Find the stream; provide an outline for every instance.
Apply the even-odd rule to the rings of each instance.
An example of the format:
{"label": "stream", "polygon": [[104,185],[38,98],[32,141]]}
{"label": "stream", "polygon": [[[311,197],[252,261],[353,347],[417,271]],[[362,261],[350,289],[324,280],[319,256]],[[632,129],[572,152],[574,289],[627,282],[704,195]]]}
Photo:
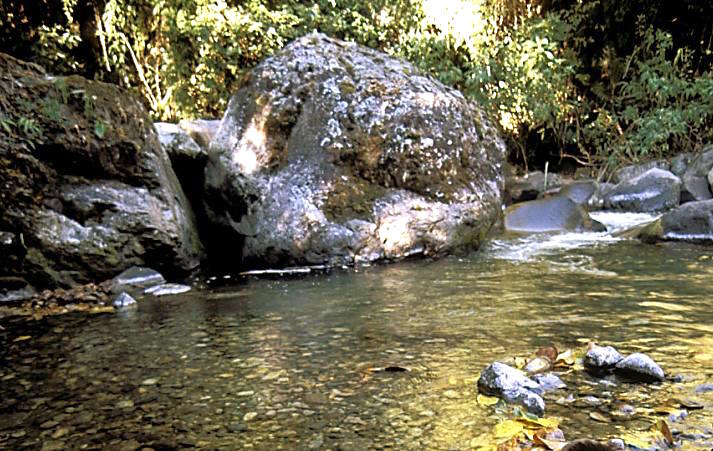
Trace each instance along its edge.
{"label": "stream", "polygon": [[[4,319],[0,333],[0,449],[173,449],[191,447],[206,449],[469,449],[508,414],[476,402],[478,373],[488,364],[515,356],[531,356],[539,347],[554,344],[560,349],[582,349],[591,341],[615,346],[624,353],[646,352],[677,380],[649,386],[580,376],[578,385],[547,397],[547,416],[558,418],[567,439],[586,437],[604,439],[649,429],[658,415],[667,418],[684,447],[711,449],[713,438],[713,390],[701,394],[701,384],[713,382],[713,254],[710,247],[684,243],[645,244],[632,240],[619,240],[606,233],[497,237],[473,255],[433,261],[423,260],[284,278],[222,277],[201,280],[190,294],[141,300],[137,309],[106,315],[67,315],[36,320]],[[649,216],[602,213],[592,215],[612,230],[647,220]],[[681,408],[680,398],[695,400],[694,409]],[[589,414],[597,411],[609,421],[597,421]],[[409,371],[379,371],[388,367]]]}

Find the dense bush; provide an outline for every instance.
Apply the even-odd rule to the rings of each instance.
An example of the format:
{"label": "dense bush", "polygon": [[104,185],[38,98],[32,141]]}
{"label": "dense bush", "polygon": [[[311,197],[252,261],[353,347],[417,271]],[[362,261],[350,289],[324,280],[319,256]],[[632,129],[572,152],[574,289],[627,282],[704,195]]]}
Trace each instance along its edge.
{"label": "dense bush", "polygon": [[713,5],[694,1],[638,0],[627,2],[612,0],[371,0],[319,0],[304,2],[297,0],[39,0],[46,8],[32,8],[33,0],[7,0],[0,5],[0,45],[20,57],[37,61],[55,72],[79,72],[139,91],[155,117],[166,120],[200,116],[219,116],[247,70],[298,36],[316,30],[408,58],[426,71],[482,103],[508,136],[513,158],[525,164],[568,159],[585,165],[606,166],[696,149],[713,138],[713,79],[710,72],[713,25],[705,18],[713,15]]}

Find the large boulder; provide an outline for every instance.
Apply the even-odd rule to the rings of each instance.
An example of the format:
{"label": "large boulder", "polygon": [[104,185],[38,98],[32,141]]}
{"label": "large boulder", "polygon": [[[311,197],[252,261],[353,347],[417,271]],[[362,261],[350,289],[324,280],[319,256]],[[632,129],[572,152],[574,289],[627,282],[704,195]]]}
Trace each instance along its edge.
{"label": "large boulder", "polygon": [[697,201],[687,203],[665,214],[657,220],[647,226],[641,231],[639,236],[646,241],[669,240],[683,240],[713,242],[713,199],[709,200]]}
{"label": "large boulder", "polygon": [[189,270],[197,265],[202,252],[191,210],[146,112],[139,102],[115,86],[88,80],[78,76],[52,77],[36,66],[0,53],[0,103],[3,107],[0,131],[0,228],[11,233],[22,248],[14,259],[1,259],[0,273],[23,276],[37,287],[63,286],[109,278],[131,265],[149,265],[170,273]]}
{"label": "large boulder", "polygon": [[315,34],[300,38],[255,68],[232,99],[210,148],[206,176],[205,202],[210,220],[222,233],[223,249],[232,260],[238,251],[249,265],[339,264],[400,258],[413,254],[436,255],[477,247],[499,215],[503,182],[501,172],[504,156],[504,144],[479,107],[458,92],[418,73],[413,65],[370,49]]}
{"label": "large boulder", "polygon": [[671,209],[679,205],[681,192],[681,180],[670,172],[662,169],[653,168],[636,177],[622,181],[604,194],[604,203],[607,208],[638,212],[653,212]]}
{"label": "large boulder", "polygon": [[549,198],[545,198],[511,205],[505,212],[504,227],[506,231],[520,233],[567,232],[600,231],[605,231],[607,227],[592,219],[586,211],[572,199],[563,195],[558,195]]}

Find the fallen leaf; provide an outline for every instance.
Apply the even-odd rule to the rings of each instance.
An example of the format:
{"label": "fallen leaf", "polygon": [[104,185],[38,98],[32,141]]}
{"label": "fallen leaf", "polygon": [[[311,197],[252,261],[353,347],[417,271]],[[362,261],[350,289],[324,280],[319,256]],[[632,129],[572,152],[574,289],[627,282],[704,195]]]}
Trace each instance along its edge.
{"label": "fallen leaf", "polygon": [[555,362],[555,366],[570,366],[574,365],[576,359],[574,354],[572,350],[568,349],[557,355]]}
{"label": "fallen leaf", "polygon": [[669,445],[673,445],[675,442],[672,433],[668,424],[666,420],[661,419],[657,421],[655,426],[656,430],[661,433],[668,443]]}
{"label": "fallen leaf", "polygon": [[493,432],[497,440],[507,441],[521,434],[524,428],[522,423],[512,420],[507,420],[496,425]]}
{"label": "fallen leaf", "polygon": [[12,341],[17,342],[19,342],[28,340],[32,338],[31,336],[19,336]]}

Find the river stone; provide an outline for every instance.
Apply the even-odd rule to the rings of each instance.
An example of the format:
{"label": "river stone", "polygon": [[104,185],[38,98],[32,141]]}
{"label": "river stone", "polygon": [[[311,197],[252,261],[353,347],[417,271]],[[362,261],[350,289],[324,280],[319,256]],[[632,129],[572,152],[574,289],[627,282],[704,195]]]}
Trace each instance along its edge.
{"label": "river stone", "polygon": [[8,119],[31,118],[41,131],[29,137],[17,130],[10,132],[0,127],[0,180],[9,181],[0,185],[0,230],[8,230],[23,238],[27,251],[21,261],[10,264],[0,257],[0,273],[21,276],[38,288],[66,286],[106,279],[133,265],[147,265],[171,272],[185,272],[196,267],[202,255],[192,211],[171,166],[169,159],[159,142],[149,116],[141,103],[119,87],[75,76],[53,77],[37,66],[0,53],[0,104],[8,106],[4,112]]}
{"label": "river stone", "polygon": [[559,389],[565,388],[568,386],[558,376],[552,373],[545,373],[543,374],[536,374],[531,378],[540,386],[535,391],[540,394],[545,392],[552,391]]}
{"label": "river stone", "polygon": [[646,163],[626,166],[619,169],[613,174],[612,181],[615,183],[619,183],[636,178],[654,168],[668,171],[670,168],[670,163],[665,160],[655,160]]}
{"label": "river stone", "polygon": [[698,154],[695,155],[682,177],[683,184],[682,191],[682,201],[694,201],[711,199],[713,196],[711,193],[711,185],[708,180],[708,174],[713,168],[713,145],[709,145]]}
{"label": "river stone", "polygon": [[652,242],[662,240],[681,240],[709,242],[713,241],[713,200],[707,200],[687,203],[665,214],[657,220],[643,229],[639,235],[641,239],[648,242]]}
{"label": "river stone", "polygon": [[586,206],[599,190],[599,186],[597,182],[592,180],[586,181],[579,181],[568,184],[562,187],[559,194],[568,198],[579,205]]}
{"label": "river stone", "polygon": [[131,267],[115,277],[112,281],[112,291],[116,293],[126,290],[130,291],[136,289],[143,289],[154,286],[164,284],[166,281],[163,275],[153,269],[144,267]]}
{"label": "river stone", "polygon": [[528,377],[521,371],[500,362],[495,362],[484,369],[477,383],[479,391],[488,395],[501,397],[508,402],[523,404],[530,412],[540,416],[544,413],[544,402],[540,396],[534,391],[539,389],[540,385],[536,382]]}
{"label": "river stone", "polygon": [[324,264],[334,265],[400,258],[417,254],[435,256],[477,248],[500,214],[502,174],[505,147],[495,127],[489,122],[481,108],[457,91],[419,73],[413,65],[377,51],[314,33],[296,40],[257,66],[232,98],[209,150],[209,161],[206,168],[205,199],[207,215],[220,234],[224,249],[235,265],[241,253],[245,263],[276,267]]}
{"label": "river stone", "polygon": [[584,358],[584,364],[587,369],[598,371],[603,371],[608,370],[615,366],[615,365],[624,358],[613,346],[603,346],[593,345],[589,347]]}
{"label": "river stone", "polygon": [[130,295],[124,292],[122,292],[114,299],[113,304],[115,307],[121,309],[136,305],[136,300]]}
{"label": "river stone", "polygon": [[605,226],[592,219],[583,208],[567,197],[559,195],[552,197],[535,200],[512,205],[506,209],[504,224],[505,230],[510,232],[525,233],[556,232],[568,231],[572,232],[593,231],[606,231]]}
{"label": "river stone", "polygon": [[663,381],[665,377],[663,370],[647,355],[640,353],[634,353],[619,361],[615,366],[616,372],[638,380],[647,381]]}
{"label": "river stone", "polygon": [[637,212],[652,212],[670,209],[676,207],[680,203],[681,180],[670,172],[658,168],[654,168],[634,178],[622,181],[606,193],[604,199],[606,208]]}
{"label": "river stone", "polygon": [[144,290],[144,294],[150,294],[156,296],[174,295],[179,294],[185,293],[191,290],[191,287],[186,285],[170,283],[166,283],[161,285],[153,286]]}
{"label": "river stone", "polygon": [[561,179],[557,174],[548,173],[546,178],[544,172],[540,171],[533,171],[521,177],[513,176],[506,178],[505,193],[505,199],[507,203],[517,203],[536,199],[541,195],[547,191],[561,186]]}

